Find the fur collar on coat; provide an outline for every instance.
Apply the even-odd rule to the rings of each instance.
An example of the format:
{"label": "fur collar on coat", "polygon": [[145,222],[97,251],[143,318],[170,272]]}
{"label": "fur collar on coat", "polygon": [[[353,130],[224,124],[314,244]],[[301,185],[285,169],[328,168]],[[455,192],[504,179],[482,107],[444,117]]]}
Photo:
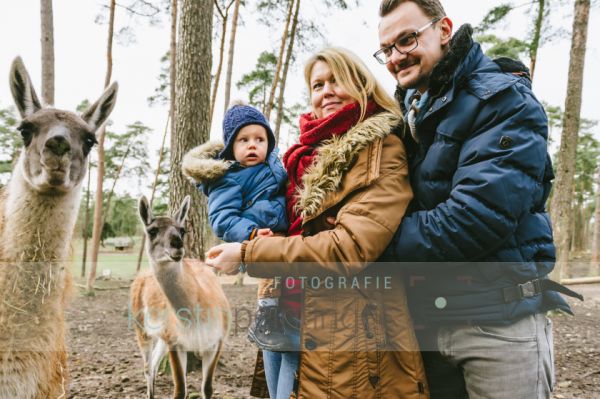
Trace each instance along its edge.
{"label": "fur collar on coat", "polygon": [[187,177],[195,184],[206,184],[217,180],[225,175],[233,163],[232,161],[217,159],[218,155],[224,147],[223,143],[218,141],[210,141],[194,148],[186,153],[182,161],[182,172]]}
{"label": "fur collar on coat", "polygon": [[359,123],[350,129],[343,135],[326,140],[318,147],[318,152],[313,165],[307,169],[302,178],[302,186],[298,189],[296,206],[304,220],[318,214],[325,200],[326,196],[337,191],[341,186],[345,173],[352,167],[360,152],[375,140],[387,137],[402,120],[400,117],[388,112],[381,112]]}

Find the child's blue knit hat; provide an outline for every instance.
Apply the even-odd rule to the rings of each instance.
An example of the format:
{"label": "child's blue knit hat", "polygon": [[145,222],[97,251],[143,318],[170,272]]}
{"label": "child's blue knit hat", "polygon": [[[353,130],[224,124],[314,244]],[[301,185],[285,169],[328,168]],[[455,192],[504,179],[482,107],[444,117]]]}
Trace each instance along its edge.
{"label": "child's blue knit hat", "polygon": [[234,105],[226,111],[223,121],[223,135],[224,149],[219,153],[219,158],[233,160],[233,144],[236,134],[245,126],[254,124],[263,126],[267,132],[268,143],[267,158],[275,146],[275,137],[267,120],[261,112],[251,106],[245,105]]}

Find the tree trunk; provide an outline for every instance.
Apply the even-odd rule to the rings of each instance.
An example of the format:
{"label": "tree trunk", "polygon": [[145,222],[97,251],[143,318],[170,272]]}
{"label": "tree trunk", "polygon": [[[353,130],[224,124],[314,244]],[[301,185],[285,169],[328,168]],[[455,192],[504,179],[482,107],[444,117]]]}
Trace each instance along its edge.
{"label": "tree trunk", "polygon": [[239,286],[240,287],[244,285],[244,280],[246,273],[239,273],[236,275],[236,279],[233,285],[235,286]]}
{"label": "tree trunk", "polygon": [[178,5],[178,0],[172,0],[171,7],[171,22],[170,45],[170,101],[169,118],[171,122],[171,133],[174,134],[174,130],[173,123],[175,115],[176,95],[176,79],[177,41]]}
{"label": "tree trunk", "polygon": [[[100,239],[102,232],[102,214],[103,192],[104,166],[104,152],[105,124],[99,130],[97,134],[98,146],[98,155],[97,178],[96,192],[94,214],[94,220],[92,236],[91,261],[90,271],[87,282],[87,289],[88,295],[94,295],[94,289],[93,287],[96,276]],[[108,40],[107,38],[107,68],[104,85],[105,89],[110,83],[112,72],[112,47],[114,32],[114,19],[116,4],[116,0],[110,0]]]}
{"label": "tree trunk", "polygon": [[41,20],[41,39],[42,61],[42,98],[43,102],[49,105],[54,105],[54,82],[55,78],[54,67],[54,50],[53,27],[53,15],[52,0],[40,0]]}
{"label": "tree trunk", "polygon": [[234,8],[233,12],[231,29],[229,45],[228,54],[228,62],[226,74],[226,78],[224,98],[224,112],[226,112],[229,107],[230,99],[233,65],[234,55],[235,41],[237,29],[239,10],[241,0],[235,0]]}
{"label": "tree trunk", "polygon": [[[576,253],[581,251],[582,247],[582,237],[581,237],[583,226],[583,208],[582,199],[578,198],[576,202],[572,207],[571,212],[573,216],[571,222],[571,242],[570,251]],[[577,188],[575,188],[575,192],[577,192]]]}
{"label": "tree trunk", "polygon": [[[166,138],[170,122],[172,125],[172,121],[170,119],[171,115],[169,115],[165,128],[161,145],[159,152],[159,157],[156,171],[152,187],[151,194],[149,201],[150,208],[152,208],[153,202],[154,197],[156,189],[161,170],[161,166],[164,154],[164,151],[166,142]],[[140,248],[138,255],[137,263],[136,268],[136,273],[140,271],[145,245],[145,236],[143,236],[141,241]]]}
{"label": "tree trunk", "polygon": [[219,58],[218,63],[217,70],[215,74],[211,98],[210,107],[210,117],[209,121],[212,120],[219,85],[223,62],[225,42],[229,8],[230,8],[234,0],[231,0],[229,4],[225,8],[225,10],[221,10],[218,4],[217,0],[215,0],[214,3],[216,8],[218,12],[222,18],[221,33],[221,38],[219,48]]}
{"label": "tree trunk", "polygon": [[122,158],[121,162],[119,166],[112,185],[107,198],[106,204],[106,208],[103,213],[103,219],[102,226],[104,226],[108,217],[110,210],[111,203],[114,192],[117,182],[124,167],[124,164],[130,151],[131,147],[131,142],[130,142]]}
{"label": "tree trunk", "polygon": [[546,0],[538,0],[538,12],[534,24],[534,32],[532,40],[530,44],[530,75],[532,81],[533,81],[537,58],[537,54],[540,42],[541,37],[542,27],[544,19],[545,6]]}
{"label": "tree trunk", "polygon": [[583,251],[587,252],[591,251],[592,235],[592,230],[593,226],[592,223],[592,219],[594,215],[594,209],[590,206],[585,208],[583,217],[584,223],[582,237],[583,247]]}
{"label": "tree trunk", "polygon": [[557,174],[551,206],[554,235],[557,252],[557,261],[552,276],[555,280],[560,280],[564,276],[569,276],[568,260],[571,235],[570,231],[572,214],[570,205],[572,197],[576,154],[581,109],[583,77],[590,6],[590,0],[576,0],[573,26],[568,83],[562,134],[557,167]]}
{"label": "tree trunk", "polygon": [[590,277],[600,276],[600,166],[599,164],[597,175],[596,196],[594,216],[594,228],[592,237],[592,253],[589,274]]}
{"label": "tree trunk", "polygon": [[186,236],[186,246],[188,256],[203,259],[208,235],[206,201],[181,173],[180,165],[184,154],[192,148],[209,139],[210,123],[209,118],[211,77],[212,7],[212,0],[182,0],[177,50],[176,105],[173,127],[174,131],[171,138],[171,150],[170,193],[169,203],[171,211],[178,209],[180,203],[186,195],[191,195],[193,204],[187,217],[191,227]]}
{"label": "tree trunk", "polygon": [[296,34],[299,15],[300,4],[301,0],[296,0],[296,3],[293,20],[288,46],[285,63],[282,75],[278,101],[278,107],[274,133],[276,142],[279,142],[279,137],[282,120],[284,109],[284,96],[287,76],[293,52],[293,48]]}
{"label": "tree trunk", "polygon": [[270,118],[270,114],[272,110],[274,104],[276,89],[278,85],[281,69],[283,62],[285,47],[287,42],[289,31],[289,26],[291,19],[292,14],[295,0],[289,0],[289,5],[285,25],[282,36],[278,58],[273,78],[273,80],[268,100],[263,111],[268,121]]}
{"label": "tree trunk", "polygon": [[[152,205],[157,184],[161,169],[161,165],[165,146],[167,133],[169,128],[169,121],[171,128],[171,135],[174,136],[174,130],[173,123],[175,115],[176,84],[177,34],[178,10],[178,0],[171,0],[171,21],[170,44],[170,102],[169,117],[168,117],[159,154],[159,158],[151,195],[150,206]],[[140,271],[145,245],[145,239],[142,238],[136,269],[136,273]]]}
{"label": "tree trunk", "polygon": [[81,278],[85,277],[86,270],[87,252],[88,237],[89,215],[90,189],[91,183],[91,161],[92,160],[88,159],[88,173],[87,186],[85,206],[85,211],[83,229],[83,248],[82,259],[81,274]]}

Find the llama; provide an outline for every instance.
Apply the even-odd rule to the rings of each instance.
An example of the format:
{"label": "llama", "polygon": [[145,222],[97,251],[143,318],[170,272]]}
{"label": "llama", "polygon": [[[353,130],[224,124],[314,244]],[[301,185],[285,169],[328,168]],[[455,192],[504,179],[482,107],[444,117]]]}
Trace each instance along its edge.
{"label": "llama", "polygon": [[0,203],[0,399],[32,399],[65,398],[67,394],[67,357],[65,339],[65,318],[64,313],[72,277],[64,264],[79,208],[81,185],[86,173],[87,157],[96,140],[94,133],[105,121],[114,107],[117,90],[116,82],[107,88],[98,101],[80,116],[70,112],[42,106],[34,90],[28,73],[18,56],[13,62],[10,73],[11,92],[22,120],[18,128],[23,139],[24,145],[7,186],[2,191]]}
{"label": "llama", "polygon": [[139,213],[146,230],[147,250],[150,262],[151,270],[137,276],[131,287],[130,299],[136,337],[144,362],[144,372],[146,377],[148,399],[154,398],[154,382],[159,364],[163,356],[168,352],[174,384],[174,398],[186,398],[186,376],[187,352],[192,351],[198,353],[202,360],[202,398],[209,399],[213,395],[212,380],[222,347],[227,336],[231,317],[229,303],[214,272],[201,261],[190,259],[183,259],[184,254],[183,239],[190,199],[188,195],[182,202],[179,210],[171,217],[154,217],[146,197],[142,197],[139,202]]}

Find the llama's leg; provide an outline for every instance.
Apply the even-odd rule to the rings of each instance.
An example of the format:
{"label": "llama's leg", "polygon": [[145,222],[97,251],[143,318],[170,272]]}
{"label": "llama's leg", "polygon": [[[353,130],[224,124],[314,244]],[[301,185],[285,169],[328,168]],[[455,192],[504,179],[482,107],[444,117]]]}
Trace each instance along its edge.
{"label": "llama's leg", "polygon": [[151,379],[149,374],[152,351],[154,344],[151,339],[144,334],[140,331],[136,329],[136,334],[138,341],[138,345],[140,349],[143,361],[144,367],[144,374],[147,384],[147,397],[152,399],[153,393],[152,385],[150,383]]}
{"label": "llama's leg", "polygon": [[185,391],[187,395],[187,351],[179,347],[178,350],[178,355],[181,365],[181,367],[183,371],[184,382],[183,386],[185,387]]}
{"label": "llama's leg", "polygon": [[213,391],[212,383],[214,372],[216,368],[220,354],[222,346],[222,340],[217,346],[210,350],[204,351],[200,353],[202,361],[202,389],[203,399],[211,399]]}
{"label": "llama's leg", "polygon": [[154,384],[159,365],[161,360],[168,351],[168,347],[162,339],[158,339],[153,343],[151,351],[149,355],[148,372],[146,376],[147,380],[148,395],[148,399],[154,399]]}
{"label": "llama's leg", "polygon": [[174,390],[173,399],[185,399],[186,395],[186,375],[187,357],[187,353],[179,348],[175,347],[169,347],[169,357],[172,374],[174,385]]}

